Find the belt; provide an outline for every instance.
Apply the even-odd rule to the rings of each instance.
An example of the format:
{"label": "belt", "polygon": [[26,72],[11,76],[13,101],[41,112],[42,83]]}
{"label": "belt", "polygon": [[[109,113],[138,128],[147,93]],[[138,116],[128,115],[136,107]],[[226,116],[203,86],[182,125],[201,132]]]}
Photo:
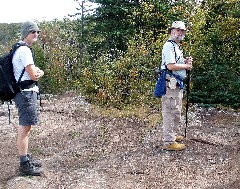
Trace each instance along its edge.
{"label": "belt", "polygon": [[20,88],[23,90],[24,89],[28,89],[33,87],[38,83],[36,81],[30,80],[24,80],[26,81],[21,81],[19,84]]}

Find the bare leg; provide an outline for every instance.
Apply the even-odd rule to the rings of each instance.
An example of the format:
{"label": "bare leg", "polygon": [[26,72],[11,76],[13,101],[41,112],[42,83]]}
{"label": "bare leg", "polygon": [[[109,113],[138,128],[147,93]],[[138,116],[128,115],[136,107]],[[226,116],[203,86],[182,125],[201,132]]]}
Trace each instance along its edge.
{"label": "bare leg", "polygon": [[28,152],[28,146],[29,136],[31,128],[31,126],[19,126],[18,129],[17,144],[19,156],[26,156]]}

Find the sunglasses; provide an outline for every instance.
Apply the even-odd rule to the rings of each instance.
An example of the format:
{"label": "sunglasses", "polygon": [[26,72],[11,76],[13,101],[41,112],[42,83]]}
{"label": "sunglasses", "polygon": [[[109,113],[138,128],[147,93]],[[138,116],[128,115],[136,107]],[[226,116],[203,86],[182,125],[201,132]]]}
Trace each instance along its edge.
{"label": "sunglasses", "polygon": [[30,31],[31,34],[35,34],[35,33],[39,34],[41,32],[39,31]]}

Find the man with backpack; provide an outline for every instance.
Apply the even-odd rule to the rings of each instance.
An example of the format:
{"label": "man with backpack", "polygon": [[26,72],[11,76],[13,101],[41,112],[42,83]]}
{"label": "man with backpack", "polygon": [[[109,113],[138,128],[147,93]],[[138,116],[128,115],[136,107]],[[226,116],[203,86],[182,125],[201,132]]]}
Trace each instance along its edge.
{"label": "man with backpack", "polygon": [[38,115],[37,104],[37,94],[39,90],[37,82],[44,74],[44,72],[35,66],[34,59],[34,55],[32,50],[30,46],[37,41],[38,37],[40,31],[36,23],[29,21],[25,21],[27,22],[22,23],[21,30],[21,39],[18,43],[22,45],[15,51],[12,61],[13,66],[13,70],[16,81],[20,80],[20,87],[21,89],[19,93],[18,92],[14,98],[17,109],[18,107],[19,122],[17,140],[17,145],[20,161],[19,174],[22,175],[40,176],[42,172],[39,167],[41,167],[41,163],[37,161],[32,160],[31,156],[28,153],[29,136],[32,126],[37,124]]}
{"label": "man with backpack", "polygon": [[172,23],[171,28],[168,28],[168,32],[170,35],[170,37],[164,45],[162,51],[162,62],[161,69],[166,70],[166,78],[165,76],[166,84],[166,94],[162,96],[162,106],[163,128],[163,149],[176,151],[179,150],[183,150],[185,147],[185,145],[180,143],[184,137],[178,134],[179,127],[179,123],[181,118],[181,114],[183,93],[183,79],[186,78],[186,74],[187,70],[192,70],[192,57],[186,57],[186,60],[183,56],[183,53],[180,47],[181,42],[185,36],[186,28],[184,22],[180,21],[176,21]]}

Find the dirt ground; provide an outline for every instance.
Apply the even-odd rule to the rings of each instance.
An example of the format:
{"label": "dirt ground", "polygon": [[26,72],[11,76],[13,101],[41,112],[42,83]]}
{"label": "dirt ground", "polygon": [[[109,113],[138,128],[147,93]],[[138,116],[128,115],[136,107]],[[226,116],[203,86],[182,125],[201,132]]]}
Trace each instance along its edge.
{"label": "dirt ground", "polygon": [[170,152],[161,149],[161,126],[157,125],[149,129],[147,121],[141,121],[135,117],[117,118],[95,114],[83,98],[72,95],[67,95],[59,97],[51,97],[42,101],[42,106],[40,112],[40,125],[33,128],[30,139],[30,151],[35,159],[40,159],[43,164],[44,175],[40,177],[19,177],[17,172],[18,168],[18,162],[16,142],[17,113],[15,107],[11,104],[11,125],[8,124],[8,114],[6,104],[0,107],[0,144],[1,148],[0,155],[0,189],[7,189],[240,189],[240,112],[236,111],[200,108],[196,106],[192,106],[189,111],[189,122],[187,132],[187,137],[184,142],[187,146],[186,150],[179,152]]}

